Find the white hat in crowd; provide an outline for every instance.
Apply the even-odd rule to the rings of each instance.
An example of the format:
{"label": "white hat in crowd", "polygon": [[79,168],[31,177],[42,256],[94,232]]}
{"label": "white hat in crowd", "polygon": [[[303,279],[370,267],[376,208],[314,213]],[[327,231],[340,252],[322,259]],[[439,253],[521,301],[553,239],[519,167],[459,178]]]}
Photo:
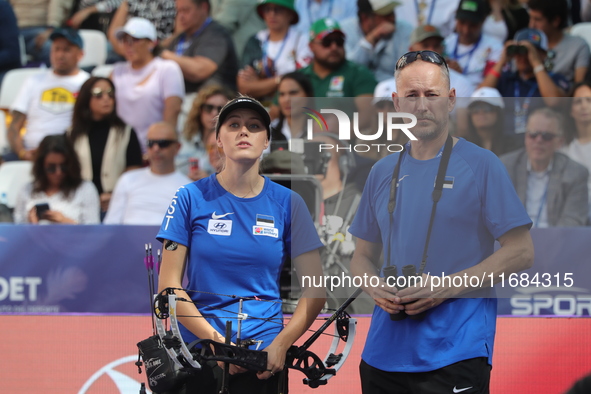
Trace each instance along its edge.
{"label": "white hat in crowd", "polygon": [[116,32],[116,38],[120,40],[125,34],[137,39],[148,39],[152,41],[157,41],[157,34],[156,29],[152,23],[148,20],[143,18],[136,17],[132,17],[126,23],[123,28],[119,28]]}
{"label": "white hat in crowd", "polygon": [[394,78],[389,78],[377,84],[374,90],[374,97],[371,104],[375,105],[382,101],[392,101],[392,93],[396,91],[396,83]]}
{"label": "white hat in crowd", "polygon": [[503,108],[505,107],[503,99],[500,93],[497,89],[490,87],[482,87],[473,92],[471,97],[470,104],[471,105],[476,102],[484,102],[497,107]]}

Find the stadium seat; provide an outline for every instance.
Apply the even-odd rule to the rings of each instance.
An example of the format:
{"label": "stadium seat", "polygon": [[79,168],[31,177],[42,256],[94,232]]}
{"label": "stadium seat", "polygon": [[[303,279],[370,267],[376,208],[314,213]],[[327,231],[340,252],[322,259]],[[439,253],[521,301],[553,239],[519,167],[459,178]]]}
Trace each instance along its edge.
{"label": "stadium seat", "polygon": [[107,58],[107,38],[103,32],[96,30],[90,30],[82,29],[78,31],[84,43],[84,55],[79,64],[79,67],[83,68],[91,66],[97,66],[104,65]]}
{"label": "stadium seat", "polygon": [[8,109],[16,98],[21,87],[26,79],[30,76],[48,70],[45,68],[22,68],[20,69],[14,69],[7,72],[2,82],[0,89],[0,109]]}
{"label": "stadium seat", "polygon": [[578,23],[572,26],[570,30],[570,34],[574,36],[579,36],[585,40],[590,47],[591,47],[591,22],[585,22],[583,23]]}
{"label": "stadium seat", "polygon": [[21,191],[22,187],[33,180],[31,172],[32,166],[33,165],[31,161],[9,161],[0,165],[0,195],[6,193],[7,201],[7,206],[11,208],[15,207],[18,195]]}

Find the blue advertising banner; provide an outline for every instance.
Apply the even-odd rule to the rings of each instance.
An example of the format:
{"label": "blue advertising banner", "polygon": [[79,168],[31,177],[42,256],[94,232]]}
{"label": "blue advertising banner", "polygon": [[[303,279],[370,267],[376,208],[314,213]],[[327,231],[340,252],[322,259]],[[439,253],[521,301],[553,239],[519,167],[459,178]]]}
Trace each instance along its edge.
{"label": "blue advertising banner", "polygon": [[[23,314],[65,313],[130,314],[150,312],[149,294],[144,260],[146,243],[152,243],[154,251],[162,246],[155,238],[158,226],[78,226],[57,225],[41,226],[0,224],[0,313]],[[506,277],[504,283],[494,284],[499,303],[499,315],[526,315],[591,316],[591,228],[532,229],[536,257],[534,267],[524,272]]]}
{"label": "blue advertising banner", "polygon": [[571,316],[591,316],[591,228],[562,228],[532,229],[531,233],[534,244],[535,258],[533,267],[521,273],[507,277],[503,285],[499,283],[494,285],[498,299],[498,314],[523,316],[542,315]]}
{"label": "blue advertising banner", "polygon": [[150,308],[147,273],[144,265],[145,243],[152,243],[154,250],[160,248],[160,243],[154,238],[159,228],[155,226],[55,225],[40,226],[30,225],[0,225],[0,313],[150,313]]}

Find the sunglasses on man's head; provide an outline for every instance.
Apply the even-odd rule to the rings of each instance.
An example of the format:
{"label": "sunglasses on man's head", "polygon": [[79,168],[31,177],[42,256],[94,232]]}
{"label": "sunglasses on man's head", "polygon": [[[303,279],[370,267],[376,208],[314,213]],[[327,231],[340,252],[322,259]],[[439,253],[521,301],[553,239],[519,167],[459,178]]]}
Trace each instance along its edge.
{"label": "sunglasses on man's head", "polygon": [[57,172],[59,170],[58,169],[63,173],[67,172],[66,171],[66,165],[64,164],[47,164],[49,165],[45,166],[45,171],[48,173],[53,174]]}
{"label": "sunglasses on man's head", "polygon": [[345,42],[344,37],[343,37],[339,35],[329,35],[327,36],[326,36],[320,40],[320,44],[325,48],[327,48],[331,47],[334,42],[338,47],[343,47]]}
{"label": "sunglasses on man's head", "polygon": [[208,113],[208,114],[212,113],[214,109],[218,112],[216,113],[220,113],[223,107],[224,106],[219,106],[208,104],[203,104],[201,107],[203,112]]}
{"label": "sunglasses on man's head", "polygon": [[169,147],[172,144],[177,142],[177,140],[161,139],[159,140],[148,140],[148,147],[151,148],[155,145],[157,145],[162,149]]}
{"label": "sunglasses on man's head", "polygon": [[91,91],[91,96],[94,98],[101,98],[105,93],[109,98],[113,98],[114,97],[114,93],[112,89],[111,88],[104,90],[100,88],[93,88]]}
{"label": "sunglasses on man's head", "polygon": [[559,135],[549,132],[528,132],[527,135],[530,139],[535,140],[539,136],[541,136],[542,140],[548,142],[554,140]]}
{"label": "sunglasses on man's head", "polygon": [[421,51],[415,51],[409,52],[400,57],[400,58],[396,64],[395,70],[399,70],[412,63],[419,59],[423,61],[430,62],[440,66],[444,65],[448,70],[449,68],[446,62],[443,57],[436,52],[428,50]]}

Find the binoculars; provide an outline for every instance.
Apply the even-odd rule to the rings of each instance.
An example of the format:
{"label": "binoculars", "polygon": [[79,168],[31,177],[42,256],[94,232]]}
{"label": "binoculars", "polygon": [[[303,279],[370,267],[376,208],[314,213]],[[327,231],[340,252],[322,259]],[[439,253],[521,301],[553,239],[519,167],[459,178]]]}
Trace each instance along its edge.
{"label": "binoculars", "polygon": [[521,54],[521,55],[525,55],[529,52],[528,51],[527,47],[520,45],[509,45],[507,48],[507,55],[511,56]]}
{"label": "binoculars", "polygon": [[[385,277],[387,281],[386,283],[395,283],[398,290],[402,290],[408,287],[411,277],[415,277],[418,276],[414,265],[407,265],[402,268],[402,274],[405,278],[404,282],[404,286],[398,286],[398,279],[397,266],[394,265],[385,267],[383,271]],[[393,321],[400,321],[405,319],[408,317],[414,320],[419,320],[423,319],[426,311],[421,313],[417,315],[409,315],[403,310],[402,310],[394,314],[390,314],[390,319]],[[390,279],[388,282],[388,277]],[[411,302],[406,304],[413,303]]]}

